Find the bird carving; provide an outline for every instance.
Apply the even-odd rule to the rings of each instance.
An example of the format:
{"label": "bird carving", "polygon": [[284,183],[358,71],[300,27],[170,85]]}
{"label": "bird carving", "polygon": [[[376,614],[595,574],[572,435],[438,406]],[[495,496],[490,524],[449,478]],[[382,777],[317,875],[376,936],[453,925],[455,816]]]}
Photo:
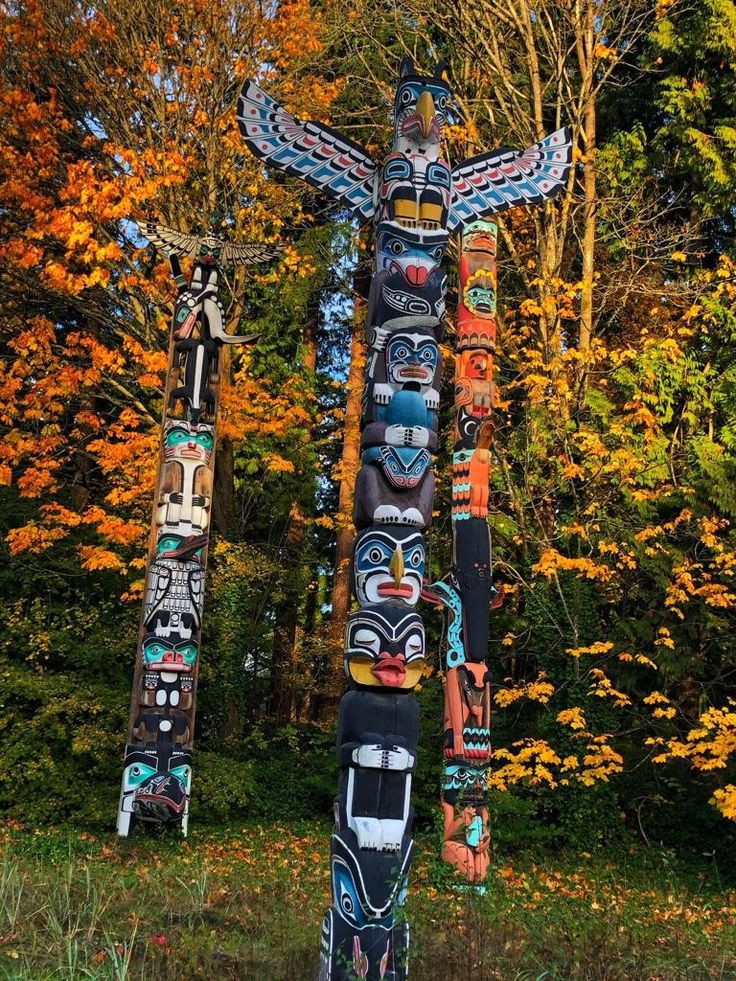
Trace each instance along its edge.
{"label": "bird carving", "polygon": [[146,236],[151,243],[169,256],[173,255],[183,258],[191,258],[204,265],[237,266],[265,262],[276,257],[281,250],[281,246],[254,242],[236,243],[223,240],[213,234],[198,236],[180,231],[160,223],[145,222],[144,229]]}
{"label": "bird carving", "polygon": [[[323,123],[298,120],[252,81],[246,81],[239,98],[238,118],[242,136],[251,150],[268,164],[299,177],[333,197],[362,219],[383,219],[435,228],[444,224],[450,232],[460,232],[466,224],[513,207],[541,203],[559,193],[566,185],[572,161],[571,130],[566,126],[521,152],[504,148],[467,159],[450,170],[437,154],[445,122],[450,93],[441,62],[432,78],[415,74],[410,58],[402,66],[395,102],[393,147],[383,166],[378,166],[363,147]],[[402,205],[401,183],[420,191],[420,201]],[[390,215],[377,214],[378,202],[385,208],[388,193],[391,209]]]}

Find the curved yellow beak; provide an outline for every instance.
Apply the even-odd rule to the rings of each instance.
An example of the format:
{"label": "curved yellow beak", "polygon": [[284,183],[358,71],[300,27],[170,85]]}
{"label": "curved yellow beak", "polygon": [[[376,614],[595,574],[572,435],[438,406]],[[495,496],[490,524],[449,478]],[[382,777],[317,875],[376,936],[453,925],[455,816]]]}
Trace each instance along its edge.
{"label": "curved yellow beak", "polygon": [[422,93],[417,103],[417,113],[422,121],[422,135],[426,138],[430,136],[431,132],[431,125],[435,115],[435,108],[433,99],[431,93],[425,90]]}
{"label": "curved yellow beak", "polygon": [[405,569],[403,551],[400,545],[397,545],[389,565],[389,570],[393,575],[396,588],[399,587],[403,578]]}

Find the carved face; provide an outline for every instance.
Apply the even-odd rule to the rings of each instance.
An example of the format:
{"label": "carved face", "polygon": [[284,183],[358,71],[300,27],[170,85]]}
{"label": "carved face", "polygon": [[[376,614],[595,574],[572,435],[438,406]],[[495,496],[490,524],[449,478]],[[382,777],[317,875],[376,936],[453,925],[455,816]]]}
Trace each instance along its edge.
{"label": "carved face", "polygon": [[208,536],[200,536],[196,537],[179,535],[171,533],[165,533],[158,538],[156,545],[156,557],[178,559],[182,561],[191,560],[201,563],[203,550]]}
{"label": "carved face", "polygon": [[467,806],[470,805],[480,807],[484,806],[486,795],[486,768],[466,765],[467,764],[450,764],[445,767],[445,772],[443,784],[443,800],[452,804],[461,802]]}
{"label": "carved face", "polygon": [[484,349],[463,351],[459,356],[459,376],[480,381],[490,381],[492,378],[492,371],[493,363],[490,354]]}
{"label": "carved face", "polygon": [[423,333],[402,331],[392,334],[386,346],[386,370],[388,382],[397,386],[412,385],[422,388],[432,386],[439,361],[439,350],[436,342],[432,336]]}
{"label": "carved face", "polygon": [[371,527],[360,533],[356,542],[353,567],[355,595],[362,606],[387,600],[401,600],[413,607],[418,600],[424,573],[426,557],[424,539],[420,533],[409,528],[384,529]]}
{"label": "carved face", "polygon": [[214,266],[219,263],[222,253],[223,242],[214,236],[207,236],[199,241],[199,252],[196,261],[204,265]]}
{"label": "carved face", "polygon": [[164,443],[164,456],[167,461],[177,460],[189,460],[206,465],[209,463],[214,445],[214,436],[212,427],[204,424],[190,424],[180,421],[168,421],[165,428]]}
{"label": "carved face", "polygon": [[377,605],[365,607],[351,615],[346,626],[345,639],[345,659],[347,673],[357,683],[365,686],[410,689],[418,683],[424,666],[425,648],[424,626],[421,617],[402,604],[392,603],[383,603]]}
{"label": "carved face", "polygon": [[425,232],[414,229],[402,228],[391,224],[383,223],[377,227],[376,254],[376,268],[378,273],[383,270],[398,275],[408,286],[423,287],[430,276],[440,265],[447,242],[447,232]]}
{"label": "carved face", "polygon": [[150,634],[143,637],[141,652],[144,665],[147,670],[157,670],[171,672],[183,672],[188,673],[193,670],[198,654],[198,647],[196,642],[192,640],[187,640],[176,642]]}
{"label": "carved face", "polygon": [[126,756],[122,788],[122,810],[136,815],[140,820],[164,823],[179,819],[187,806],[191,784],[191,752],[165,743],[145,750],[129,752]]}
{"label": "carved face", "polygon": [[438,76],[433,78],[413,74],[413,66],[406,61],[402,67],[402,74],[396,91],[394,112],[395,124],[395,144],[403,141],[423,147],[439,145],[447,118],[447,112],[450,93],[449,86],[441,77],[442,67],[438,65]]}
{"label": "carved face", "polygon": [[463,229],[461,246],[464,253],[470,254],[474,263],[485,262],[496,257],[497,248],[497,226],[494,222],[486,221],[477,221],[469,224]]}
{"label": "carved face", "polygon": [[381,187],[379,197],[380,204],[379,221],[389,221],[405,227],[436,231],[446,227],[451,201],[451,170],[444,160],[432,159],[416,154],[397,152],[389,155],[383,166]]}
{"label": "carved face", "polygon": [[474,347],[494,348],[496,336],[496,289],[497,283],[496,258],[496,241],[497,227],[493,222],[479,221],[467,227],[463,233],[459,267],[459,289],[457,350]]}
{"label": "carved face", "polygon": [[493,273],[482,268],[472,273],[463,285],[463,301],[469,312],[480,317],[492,317],[496,311],[496,279]]}
{"label": "carved face", "polygon": [[362,462],[367,463],[375,462],[380,465],[387,480],[395,487],[399,489],[408,489],[416,486],[422,479],[431,463],[432,459],[430,452],[426,449],[418,449],[385,445],[366,450],[362,456]]}

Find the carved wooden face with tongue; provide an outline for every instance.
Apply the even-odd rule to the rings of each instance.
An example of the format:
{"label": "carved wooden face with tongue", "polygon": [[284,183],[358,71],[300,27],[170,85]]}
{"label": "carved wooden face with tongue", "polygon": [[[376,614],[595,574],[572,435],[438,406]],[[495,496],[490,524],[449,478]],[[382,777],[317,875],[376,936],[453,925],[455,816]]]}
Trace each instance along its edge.
{"label": "carved wooden face with tongue", "polygon": [[408,690],[414,687],[420,680],[425,663],[425,640],[424,627],[420,616],[409,609],[403,603],[389,602],[367,606],[351,615],[346,626],[345,639],[345,666],[347,675],[358,685],[370,687],[384,687]]}

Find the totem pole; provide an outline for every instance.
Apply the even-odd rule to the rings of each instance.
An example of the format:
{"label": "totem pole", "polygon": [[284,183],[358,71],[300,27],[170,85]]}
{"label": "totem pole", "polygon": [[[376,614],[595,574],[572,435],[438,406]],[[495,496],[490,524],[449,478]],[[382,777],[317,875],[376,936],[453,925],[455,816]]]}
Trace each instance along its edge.
{"label": "totem pole", "polygon": [[490,676],[486,664],[489,634],[489,606],[492,596],[490,535],[487,520],[489,495],[493,357],[496,338],[496,225],[488,221],[477,221],[466,225],[461,235],[455,368],[455,422],[452,465],[453,564],[449,584],[442,581],[423,587],[422,598],[446,605],[448,612],[448,640],[445,671],[444,754],[446,762],[442,796],[444,832],[443,859],[462,872],[469,882],[479,885],[485,877],[489,862],[489,839],[486,800],[486,771],[490,758]]}
{"label": "totem pole", "polygon": [[[224,243],[214,235],[198,238],[158,224],[147,223],[144,228],[149,241],[167,254],[178,291],[174,312],[167,377],[161,451],[149,546],[149,558],[131,704],[130,722],[117,824],[118,835],[128,836],[134,821],[178,826],[187,833],[196,693],[215,454],[217,409],[222,345],[244,343],[254,339],[225,333],[219,290],[221,267],[262,262],[274,257],[278,249],[268,245]],[[183,275],[179,258],[190,257],[194,264],[189,282]]]}
{"label": "totem pole", "polygon": [[353,555],[353,591],[359,607],[346,623],[345,666],[350,686],[338,710],[337,757],[340,772],[331,855],[333,904],[322,922],[320,981],[354,979],[401,981],[407,977],[408,925],[397,913],[403,901],[412,854],[410,788],[417,761],[418,705],[411,692],[421,677],[425,655],[423,622],[414,609],[422,591],[426,558],[424,534],[432,515],[441,362],[439,346],[444,327],[446,278],[441,265],[449,233],[493,211],[546,199],[565,184],[571,157],[570,134],[563,129],[523,153],[504,150],[467,160],[452,170],[439,153],[450,95],[442,63],[431,78],[415,74],[411,60],[403,61],[394,103],[394,137],[391,151],[379,167],[362,147],[320,123],[299,121],[250,81],[243,86],[238,113],[242,135],[251,150],[268,164],[298,176],[334,197],[359,218],[375,220],[375,264],[367,311],[368,360],[362,410],[362,464],[356,483],[354,522],[358,531]]}

